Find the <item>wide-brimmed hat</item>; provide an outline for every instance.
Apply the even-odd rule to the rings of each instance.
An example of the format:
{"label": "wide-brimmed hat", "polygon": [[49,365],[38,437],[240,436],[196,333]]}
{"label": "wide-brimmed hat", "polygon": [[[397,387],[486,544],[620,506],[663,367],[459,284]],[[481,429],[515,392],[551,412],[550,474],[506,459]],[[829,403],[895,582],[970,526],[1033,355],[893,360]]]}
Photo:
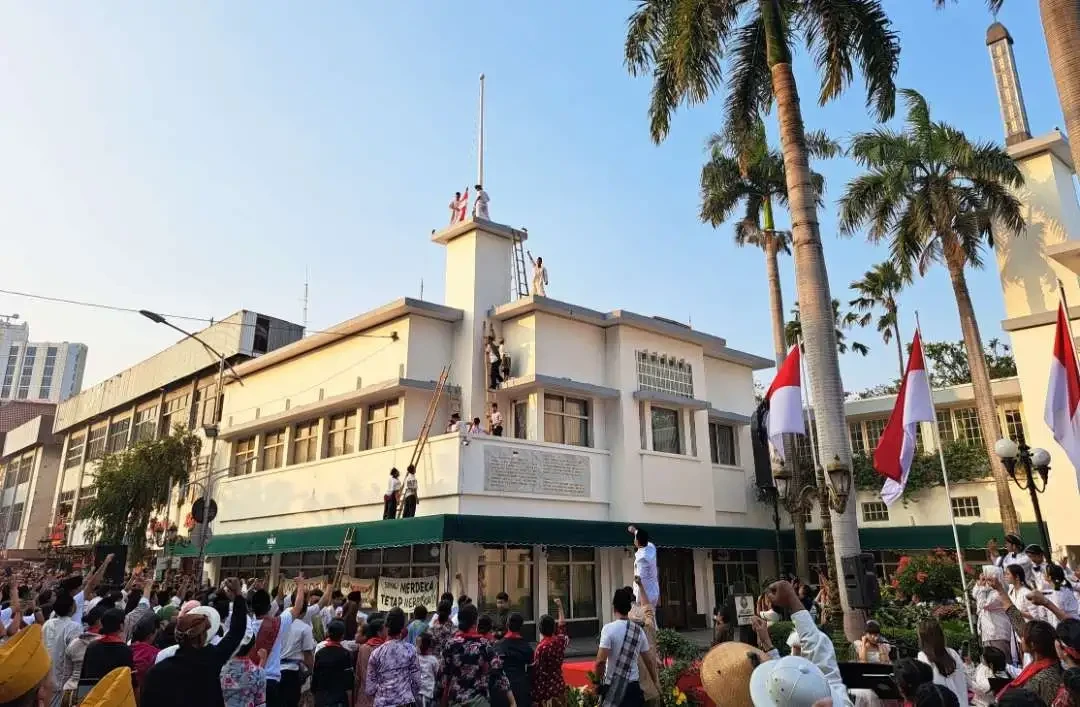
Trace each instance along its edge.
{"label": "wide-brimmed hat", "polygon": [[726,707],[754,707],[750,691],[750,679],[756,667],[767,660],[767,655],[754,646],[738,642],[726,642],[713,647],[702,660],[700,671],[703,689],[714,704]]}
{"label": "wide-brimmed hat", "polygon": [[750,680],[750,691],[754,707],[806,707],[831,696],[829,684],[820,668],[805,658],[798,656],[789,656],[776,660],[764,662],[755,669]]}

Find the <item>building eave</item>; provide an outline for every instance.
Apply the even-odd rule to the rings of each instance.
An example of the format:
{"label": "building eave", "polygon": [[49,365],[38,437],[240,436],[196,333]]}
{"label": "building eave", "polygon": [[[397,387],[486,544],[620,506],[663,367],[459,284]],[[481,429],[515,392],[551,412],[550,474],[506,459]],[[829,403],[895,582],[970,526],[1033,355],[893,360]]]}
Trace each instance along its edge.
{"label": "building eave", "polygon": [[708,410],[712,405],[707,401],[683,397],[664,392],[652,390],[638,390],[633,392],[633,399],[640,401],[644,401],[694,410]]}
{"label": "building eave", "polygon": [[[896,394],[864,399],[847,401],[844,406],[846,419],[851,420],[868,416],[877,416],[890,413],[895,405]],[[946,407],[974,401],[974,388],[972,383],[933,389],[933,405]],[[994,400],[1021,399],[1021,390],[1018,377],[997,378],[991,381],[991,390]]]}
{"label": "building eave", "polygon": [[541,389],[577,394],[600,399],[618,399],[621,395],[617,389],[592,384],[570,379],[541,374],[530,374],[530,375],[512,378],[500,384],[499,390],[517,394],[523,394],[532,390]]}

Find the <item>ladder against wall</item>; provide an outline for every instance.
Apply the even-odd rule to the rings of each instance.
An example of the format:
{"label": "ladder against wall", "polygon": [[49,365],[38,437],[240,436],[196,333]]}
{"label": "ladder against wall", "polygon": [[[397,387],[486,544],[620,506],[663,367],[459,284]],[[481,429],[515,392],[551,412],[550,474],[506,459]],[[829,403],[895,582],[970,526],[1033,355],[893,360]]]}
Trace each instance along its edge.
{"label": "ladder against wall", "polygon": [[528,273],[525,263],[525,256],[522,236],[527,237],[527,228],[519,231],[515,229],[513,238],[512,275],[512,287],[515,291],[511,292],[511,300],[529,296]]}
{"label": "ladder against wall", "polygon": [[331,585],[327,589],[328,592],[333,588],[339,587],[347,565],[354,540],[355,528],[350,525],[346,530],[341,548],[337,560],[336,566]]}
{"label": "ladder against wall", "polygon": [[[442,370],[439,378],[436,383],[422,427],[410,458],[409,466],[417,467],[423,454],[424,448],[428,440],[440,400],[446,390],[452,365],[448,363]],[[396,515],[400,517],[404,506],[404,492],[400,496]]]}

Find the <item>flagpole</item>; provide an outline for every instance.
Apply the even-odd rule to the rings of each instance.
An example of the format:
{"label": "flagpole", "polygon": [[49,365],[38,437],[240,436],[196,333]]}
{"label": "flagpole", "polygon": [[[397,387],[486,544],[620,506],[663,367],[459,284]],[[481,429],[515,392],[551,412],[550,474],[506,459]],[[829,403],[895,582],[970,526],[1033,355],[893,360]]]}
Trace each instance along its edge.
{"label": "flagpole", "polygon": [[478,170],[477,185],[483,185],[484,171],[484,86],[485,76],[482,72],[479,77],[480,90],[479,93],[479,117],[478,158]]}
{"label": "flagpole", "polygon": [[[1057,280],[1060,301],[1064,308],[1067,327],[1069,331],[1069,335],[1073,342],[1075,342],[1075,336],[1073,333],[1072,320],[1070,315],[1068,302],[1063,284],[1059,277]],[[1075,353],[1075,344],[1072,347]],[[1051,548],[1045,548],[1049,552]]]}
{"label": "flagpole", "polygon": [[[964,568],[963,554],[960,545],[955,517],[952,508],[952,499],[947,469],[936,416],[936,405],[934,401],[931,383],[931,373],[924,355],[924,367],[926,371],[926,379],[931,407],[934,412],[935,419],[932,423],[935,445],[937,448],[948,505],[950,522],[957,556],[958,567],[962,585],[963,599],[970,631],[973,635],[975,632]],[[916,330],[920,339],[922,339],[921,324],[917,309],[915,313],[916,323]]]}
{"label": "flagpole", "polygon": [[[802,395],[805,408],[805,415],[810,443],[812,462],[816,471],[819,463],[813,412],[813,408],[809,398],[808,386],[801,384]],[[803,381],[807,380],[803,357],[801,356],[802,348],[802,339],[800,334],[796,342],[799,347],[800,355],[799,359],[800,367],[800,380]]]}

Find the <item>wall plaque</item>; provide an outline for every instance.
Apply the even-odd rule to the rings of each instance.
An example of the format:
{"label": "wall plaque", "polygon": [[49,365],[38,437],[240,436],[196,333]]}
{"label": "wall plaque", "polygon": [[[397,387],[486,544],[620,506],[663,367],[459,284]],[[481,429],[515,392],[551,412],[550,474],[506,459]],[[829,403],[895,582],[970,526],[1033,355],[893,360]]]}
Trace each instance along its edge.
{"label": "wall plaque", "polygon": [[484,452],[484,490],[491,492],[524,493],[589,498],[591,490],[590,460],[588,456],[531,449],[517,449],[486,444]]}

